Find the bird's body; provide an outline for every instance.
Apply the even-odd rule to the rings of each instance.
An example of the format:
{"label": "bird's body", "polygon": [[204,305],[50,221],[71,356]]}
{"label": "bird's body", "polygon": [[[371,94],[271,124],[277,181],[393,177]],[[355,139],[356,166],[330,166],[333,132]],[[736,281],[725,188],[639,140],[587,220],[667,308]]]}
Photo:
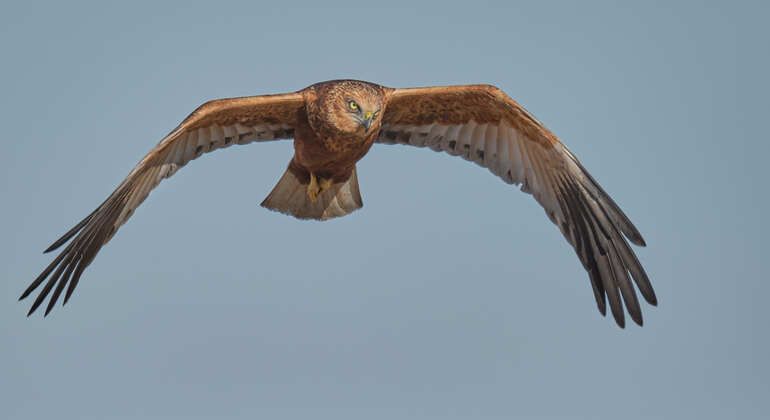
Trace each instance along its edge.
{"label": "bird's body", "polygon": [[235,144],[294,138],[294,155],[279,182],[262,203],[264,207],[304,219],[324,220],[345,215],[362,207],[355,166],[375,144],[402,144],[428,148],[464,158],[486,168],[506,182],[521,185],[523,191],[533,194],[576,251],[589,276],[599,310],[604,314],[608,302],[617,323],[624,326],[623,302],[634,321],[642,325],[642,316],[634,285],[649,303],[656,304],[657,300],[647,275],[627,242],[643,246],[645,241],[627,217],[558,138],[502,91],[491,85],[477,85],[396,89],[355,80],[336,80],[316,84],[293,93],[214,100],[199,107],[142,159],[110,196],[93,212],[48,248],[46,252],[68,245],[22,294],[22,300],[48,279],[32,306],[30,314],[50,295],[46,315],[66,289],[64,304],[70,298],[84,270],[158,183],[204,153]]}
{"label": "bird's body", "polygon": [[333,107],[324,106],[320,99],[345,102],[353,100],[344,96],[343,89],[357,89],[358,102],[367,102],[360,107],[376,107],[379,111],[385,91],[383,87],[359,81],[330,81],[314,85],[302,92],[308,109],[300,109],[297,115],[294,139],[295,154],[290,164],[290,170],[305,183],[309,183],[311,173],[322,179],[338,183],[348,181],[356,164],[369,150],[374,143],[379,133],[379,122],[367,129],[355,125],[339,130],[327,123],[336,117]]}

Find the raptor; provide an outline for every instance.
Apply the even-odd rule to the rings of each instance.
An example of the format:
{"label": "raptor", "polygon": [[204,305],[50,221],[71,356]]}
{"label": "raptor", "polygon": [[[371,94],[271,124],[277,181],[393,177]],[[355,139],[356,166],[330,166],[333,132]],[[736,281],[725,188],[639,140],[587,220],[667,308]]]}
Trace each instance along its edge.
{"label": "raptor", "polygon": [[642,326],[643,320],[637,290],[650,305],[658,302],[647,275],[628,242],[645,247],[645,240],[625,214],[559,139],[502,90],[490,85],[474,85],[396,89],[356,80],[335,80],[315,84],[294,93],[222,99],[206,102],[189,115],[139,162],[104,202],[45,251],[63,249],[22,294],[20,301],[45,283],[28,312],[29,316],[49,297],[46,316],[64,292],[63,305],[69,300],[87,266],[151,192],[164,179],[203,154],[234,145],[293,138],[294,155],[277,184],[262,203],[264,207],[302,219],[325,220],[349,214],[363,206],[355,167],[375,143],[423,147],[473,161],[508,183],[519,185],[523,191],[532,194],[574,249],[589,277],[599,311],[605,315],[608,302],[617,325],[625,326],[624,304],[632,320]]}

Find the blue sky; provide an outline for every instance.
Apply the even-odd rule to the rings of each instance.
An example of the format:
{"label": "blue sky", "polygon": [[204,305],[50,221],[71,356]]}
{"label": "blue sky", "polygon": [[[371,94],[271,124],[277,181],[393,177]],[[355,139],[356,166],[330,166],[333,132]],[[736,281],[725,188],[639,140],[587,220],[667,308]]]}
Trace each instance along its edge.
{"label": "blue sky", "polygon": [[[0,418],[205,418],[575,418],[762,418],[769,412],[770,372],[766,306],[768,287],[762,239],[768,237],[766,180],[768,90],[767,7],[763,2],[472,2],[387,2],[229,3],[26,3],[0,6],[0,114],[4,123],[0,158],[2,209],[0,337]],[[346,76],[394,86],[494,83],[530,110],[569,146],[643,232],[649,247],[637,251],[654,284],[661,306],[644,306],[645,326],[620,329],[597,313],[588,278],[572,250],[533,199],[469,162],[423,150],[377,145],[358,167],[364,208],[349,217],[324,223],[302,222],[258,207],[291,159],[291,142],[249,145],[207,155],[162,184],[90,266],[71,301],[47,318],[25,316],[29,303],[16,303],[17,296],[51,259],[42,249],[101,202],[146,152],[196,106],[212,98],[292,91],[320,81]]]}

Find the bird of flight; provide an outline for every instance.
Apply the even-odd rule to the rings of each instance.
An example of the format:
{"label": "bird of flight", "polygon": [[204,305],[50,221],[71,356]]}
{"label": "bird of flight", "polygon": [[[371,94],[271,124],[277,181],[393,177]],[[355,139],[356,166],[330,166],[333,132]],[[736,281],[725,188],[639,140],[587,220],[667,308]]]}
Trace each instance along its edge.
{"label": "bird of flight", "polygon": [[293,138],[295,152],[285,172],[261,206],[302,219],[325,220],[349,214],[363,206],[355,166],[375,143],[425,147],[472,161],[511,184],[521,185],[521,190],[532,194],[575,250],[589,277],[599,311],[605,316],[607,300],[617,325],[625,327],[623,302],[632,320],[642,326],[642,315],[634,284],[646,301],[654,306],[658,302],[646,273],[629,244],[645,246],[643,237],[623,212],[558,138],[500,89],[489,85],[473,85],[395,89],[363,81],[337,80],[315,84],[293,93],[212,100],[200,106],[145,156],[102,204],[44,251],[49,252],[68,244],[20,296],[21,301],[45,282],[27,315],[31,314],[51,295],[44,315],[48,314],[66,288],[63,305],[69,300],[85,268],[150,193],[164,179],[203,154],[233,145]]}

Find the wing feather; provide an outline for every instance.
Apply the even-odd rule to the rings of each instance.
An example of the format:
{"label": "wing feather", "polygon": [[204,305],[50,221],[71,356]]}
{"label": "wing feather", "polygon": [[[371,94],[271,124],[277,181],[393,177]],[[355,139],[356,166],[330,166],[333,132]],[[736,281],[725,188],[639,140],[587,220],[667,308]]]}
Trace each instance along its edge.
{"label": "wing feather", "polygon": [[[413,145],[460,156],[487,168],[506,182],[521,186],[522,191],[532,194],[541,205],[552,222],[557,225],[565,238],[573,247],[588,274],[599,311],[604,315],[608,301],[615,321],[621,327],[625,326],[624,305],[633,321],[642,326],[643,318],[634,283],[648,303],[655,305],[657,300],[647,275],[627,241],[643,247],[646,243],[635,226],[568,149],[547,129],[521,106],[496,87],[487,85],[459,86],[399,89],[389,91],[379,143]],[[417,135],[420,141],[411,141]]]}
{"label": "wing feather", "polygon": [[162,180],[171,176],[180,168],[205,153],[237,144],[288,138],[292,138],[297,112],[304,104],[302,92],[285,94],[223,99],[208,102],[199,107],[174,130],[159,142],[130,172],[111,195],[89,215],[53,243],[45,252],[53,251],[68,244],[21,295],[20,300],[25,298],[45,282],[29,311],[29,316],[50,296],[45,315],[52,310],[62,293],[66,304],[74,291],[85,268],[91,263],[99,251],[132,215],[136,209]]}

